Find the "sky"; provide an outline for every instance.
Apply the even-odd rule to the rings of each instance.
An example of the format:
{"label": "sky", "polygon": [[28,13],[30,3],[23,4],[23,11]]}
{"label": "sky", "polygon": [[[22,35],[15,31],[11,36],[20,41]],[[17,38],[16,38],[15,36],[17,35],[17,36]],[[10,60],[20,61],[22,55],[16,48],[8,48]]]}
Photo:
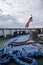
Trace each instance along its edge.
{"label": "sky", "polygon": [[[7,28],[11,27],[16,28],[22,27],[20,28],[25,27],[26,22],[28,21],[32,13],[33,18],[33,22],[30,23],[30,27],[32,27],[33,25],[33,27],[37,25],[38,26],[39,25],[39,28],[42,24],[43,27],[43,0],[0,0],[0,27],[4,28],[2,27],[9,27]],[[38,24],[37,23],[38,21]],[[39,23],[40,23],[40,24],[39,24]]]}

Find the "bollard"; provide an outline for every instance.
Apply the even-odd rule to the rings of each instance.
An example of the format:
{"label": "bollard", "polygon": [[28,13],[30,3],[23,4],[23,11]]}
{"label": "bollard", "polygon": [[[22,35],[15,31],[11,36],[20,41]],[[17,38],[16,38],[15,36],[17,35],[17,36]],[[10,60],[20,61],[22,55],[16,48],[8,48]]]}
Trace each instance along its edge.
{"label": "bollard", "polygon": [[30,33],[30,39],[36,41],[38,40],[38,31],[36,30],[32,30]]}

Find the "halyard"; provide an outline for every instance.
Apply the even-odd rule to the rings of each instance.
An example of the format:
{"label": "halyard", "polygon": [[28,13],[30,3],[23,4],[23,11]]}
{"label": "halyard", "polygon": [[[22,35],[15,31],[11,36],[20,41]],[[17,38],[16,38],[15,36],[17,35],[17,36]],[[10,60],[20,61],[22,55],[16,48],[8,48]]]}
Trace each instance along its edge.
{"label": "halyard", "polygon": [[[4,46],[5,42],[9,40],[11,38],[2,38],[4,39],[0,40],[0,48]],[[37,57],[39,58],[34,58],[38,61],[38,65],[43,65],[43,57]],[[12,62],[7,65],[18,65],[13,62]],[[42,45],[43,47],[43,42]]]}

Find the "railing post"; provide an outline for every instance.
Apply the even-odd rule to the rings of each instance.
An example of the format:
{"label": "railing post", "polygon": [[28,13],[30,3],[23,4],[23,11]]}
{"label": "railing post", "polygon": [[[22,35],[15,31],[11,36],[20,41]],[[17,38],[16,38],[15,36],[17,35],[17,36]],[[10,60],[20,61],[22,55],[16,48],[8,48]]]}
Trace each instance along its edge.
{"label": "railing post", "polygon": [[6,39],[6,32],[4,28],[3,31],[3,35]]}

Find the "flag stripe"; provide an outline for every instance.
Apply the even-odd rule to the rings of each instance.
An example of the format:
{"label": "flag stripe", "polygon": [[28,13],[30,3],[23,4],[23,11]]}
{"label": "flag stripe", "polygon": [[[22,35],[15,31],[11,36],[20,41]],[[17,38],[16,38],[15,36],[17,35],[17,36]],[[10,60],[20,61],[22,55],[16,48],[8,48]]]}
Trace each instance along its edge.
{"label": "flag stripe", "polygon": [[30,27],[29,26],[29,23],[32,22],[32,15],[26,24],[25,27],[26,28]]}

